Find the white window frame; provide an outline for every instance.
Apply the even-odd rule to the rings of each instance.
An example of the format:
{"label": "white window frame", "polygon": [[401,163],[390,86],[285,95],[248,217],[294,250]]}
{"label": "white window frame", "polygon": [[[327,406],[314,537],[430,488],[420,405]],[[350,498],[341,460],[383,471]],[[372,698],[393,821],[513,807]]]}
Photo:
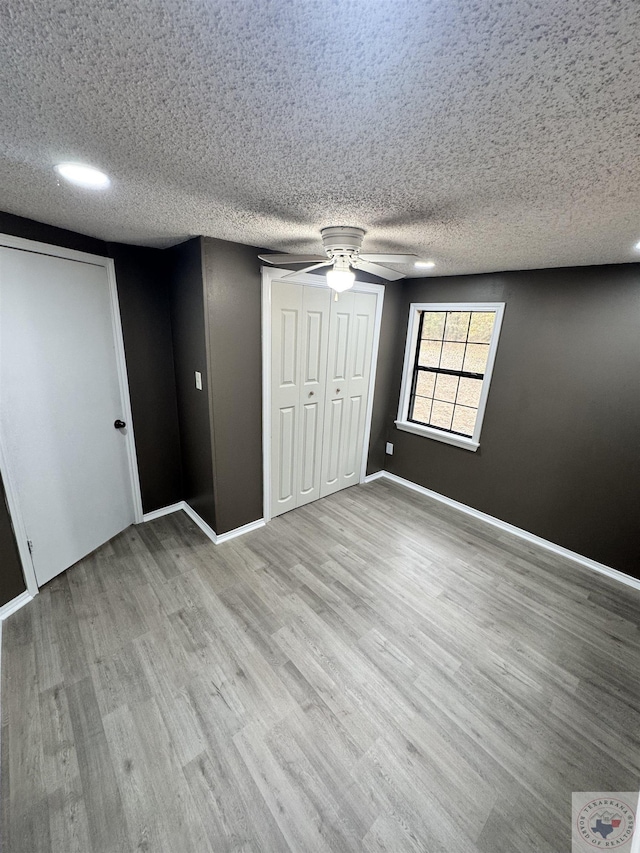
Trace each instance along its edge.
{"label": "white window frame", "polygon": [[[491,380],[505,307],[505,303],[412,303],[410,307],[398,417],[395,424],[398,429],[433,439],[472,451],[476,451],[480,445],[480,436]],[[493,328],[473,436],[467,437],[411,422],[408,419],[411,392],[420,315],[424,311],[435,311],[439,312],[450,311],[461,312],[472,311],[490,311],[495,313],[495,320]]]}

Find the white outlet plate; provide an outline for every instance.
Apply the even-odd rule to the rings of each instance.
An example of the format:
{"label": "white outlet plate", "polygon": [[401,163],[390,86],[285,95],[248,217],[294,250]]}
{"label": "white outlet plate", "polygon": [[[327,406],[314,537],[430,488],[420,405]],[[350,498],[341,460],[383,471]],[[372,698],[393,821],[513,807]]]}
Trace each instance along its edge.
{"label": "white outlet plate", "polygon": [[388,455],[393,455],[394,450],[394,446],[392,442],[387,442],[386,444],[385,453]]}
{"label": "white outlet plate", "polygon": [[202,376],[201,372],[197,371],[195,371],[195,386],[197,390],[202,390]]}

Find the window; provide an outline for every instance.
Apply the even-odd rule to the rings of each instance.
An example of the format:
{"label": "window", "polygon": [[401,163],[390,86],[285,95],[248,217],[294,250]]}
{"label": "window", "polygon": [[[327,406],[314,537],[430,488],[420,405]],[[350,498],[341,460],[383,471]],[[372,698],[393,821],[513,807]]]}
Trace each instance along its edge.
{"label": "window", "polygon": [[478,444],[505,303],[471,304],[411,304],[399,414],[395,425],[400,429],[476,451]]}

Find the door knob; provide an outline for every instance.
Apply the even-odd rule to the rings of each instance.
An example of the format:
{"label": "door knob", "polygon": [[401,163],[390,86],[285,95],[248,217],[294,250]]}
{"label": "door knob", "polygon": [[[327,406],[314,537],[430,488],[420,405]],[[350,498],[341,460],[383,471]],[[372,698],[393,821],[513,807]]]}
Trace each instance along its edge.
{"label": "door knob", "polygon": [[118,419],[114,421],[114,426],[116,429],[120,429],[126,427],[126,423],[123,421]]}
{"label": "door knob", "polygon": [[314,396],[314,392],[312,391],[310,391],[308,396],[310,397]]}
{"label": "door knob", "polygon": [[337,388],[336,391],[337,394],[341,393],[340,392],[340,388]]}

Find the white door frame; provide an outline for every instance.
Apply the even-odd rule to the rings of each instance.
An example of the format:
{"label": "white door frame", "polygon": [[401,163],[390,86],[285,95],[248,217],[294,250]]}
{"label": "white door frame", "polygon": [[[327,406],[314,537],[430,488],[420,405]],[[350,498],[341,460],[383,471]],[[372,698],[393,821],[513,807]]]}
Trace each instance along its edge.
{"label": "white door frame", "polygon": [[[291,270],[262,266],[262,354],[263,394],[263,514],[265,522],[271,521],[271,463],[270,459],[271,437],[271,356],[272,352],[271,331],[271,286],[273,281],[291,275]],[[360,476],[359,483],[364,482],[366,475],[378,354],[385,285],[356,282],[351,290],[356,292],[371,293],[377,295],[372,351],[372,363],[370,375]],[[305,285],[329,289],[324,276],[305,273],[301,273],[288,279],[287,283]]]}
{"label": "white door frame", "polygon": [[[125,437],[135,523],[141,523],[143,519],[142,503],[127,371],[114,263],[113,259],[0,233],[0,246],[84,263],[105,268],[109,285],[112,325],[118,380],[122,404],[123,418],[127,425]],[[8,456],[0,432],[0,466],[9,510],[16,538],[27,590],[32,597],[39,592],[28,544],[28,539]]]}

